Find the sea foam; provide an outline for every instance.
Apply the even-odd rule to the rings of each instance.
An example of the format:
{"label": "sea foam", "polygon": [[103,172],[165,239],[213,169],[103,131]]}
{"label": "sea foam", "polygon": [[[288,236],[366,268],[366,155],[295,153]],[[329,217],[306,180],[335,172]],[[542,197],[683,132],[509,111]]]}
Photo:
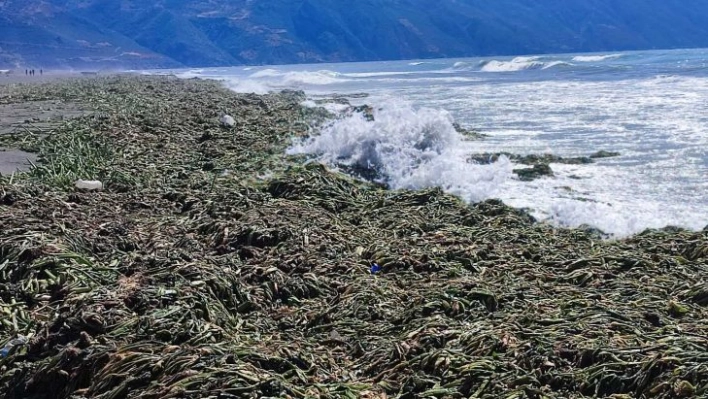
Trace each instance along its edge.
{"label": "sea foam", "polygon": [[608,55],[591,55],[575,56],[571,61],[580,62],[601,62],[607,60],[620,58],[623,55],[619,54],[612,54]]}
{"label": "sea foam", "polygon": [[286,151],[290,154],[312,154],[320,161],[333,167],[346,166],[361,170],[375,171],[391,189],[417,189],[438,187],[471,203],[497,197],[512,206],[529,209],[535,218],[558,226],[573,227],[584,225],[597,228],[617,238],[636,233],[646,228],[657,228],[676,223],[693,227],[689,214],[685,215],[648,198],[637,199],[630,194],[619,195],[625,188],[619,170],[598,165],[573,165],[551,164],[556,176],[529,182],[522,181],[513,173],[513,169],[527,166],[516,164],[503,156],[496,162],[489,164],[476,164],[468,162],[469,155],[488,150],[489,143],[465,140],[454,128],[452,115],[444,110],[426,107],[415,107],[401,100],[383,99],[374,110],[374,122],[357,113],[334,121],[307,139],[297,141]]}
{"label": "sea foam", "polygon": [[389,101],[376,108],[374,121],[367,121],[363,115],[356,113],[348,117],[335,121],[307,140],[295,143],[287,152],[291,154],[315,154],[320,161],[333,165],[344,165],[377,171],[392,189],[417,189],[431,187],[439,187],[468,201],[475,202],[494,196],[502,183],[511,177],[512,164],[504,156],[500,161],[490,165],[480,165],[468,163],[465,158],[470,154],[465,149],[463,138],[454,128],[452,118],[447,111],[428,108],[414,109],[410,104]]}
{"label": "sea foam", "polygon": [[492,60],[482,63],[481,71],[486,72],[513,72],[531,69],[536,69],[543,68],[545,64],[540,61],[538,57],[517,57],[509,61],[504,61]]}
{"label": "sea foam", "polygon": [[316,85],[326,85],[341,82],[340,74],[336,72],[327,70],[311,71],[280,71],[273,69],[265,69],[254,73],[249,76],[250,79],[263,80],[269,84],[276,87],[283,86],[290,86],[299,84]]}

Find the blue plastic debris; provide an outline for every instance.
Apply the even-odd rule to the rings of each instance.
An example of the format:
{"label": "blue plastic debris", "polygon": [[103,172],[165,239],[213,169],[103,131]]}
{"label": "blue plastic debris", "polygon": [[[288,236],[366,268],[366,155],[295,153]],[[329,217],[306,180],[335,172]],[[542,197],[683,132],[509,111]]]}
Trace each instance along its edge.
{"label": "blue plastic debris", "polygon": [[373,263],[370,269],[371,274],[375,274],[379,272],[382,268],[377,263]]}
{"label": "blue plastic debris", "polygon": [[27,343],[27,339],[24,337],[20,337],[10,341],[1,349],[0,350],[0,358],[3,358],[8,356],[14,347],[23,345]]}

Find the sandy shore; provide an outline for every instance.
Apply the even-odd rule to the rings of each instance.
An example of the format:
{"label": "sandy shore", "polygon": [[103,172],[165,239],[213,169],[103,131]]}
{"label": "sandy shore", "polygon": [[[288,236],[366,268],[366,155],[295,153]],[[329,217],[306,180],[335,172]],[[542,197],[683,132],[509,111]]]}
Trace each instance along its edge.
{"label": "sandy shore", "polygon": [[[38,83],[45,83],[57,81],[64,79],[75,78],[88,78],[97,76],[101,76],[98,74],[82,72],[60,71],[45,71],[40,76],[39,69],[34,76],[26,75],[25,74],[24,70],[4,70],[0,69],[0,85],[10,84],[27,83],[31,84]],[[102,74],[100,75],[104,76],[107,74]]]}
{"label": "sandy shore", "polygon": [[[90,114],[88,107],[78,102],[68,101],[61,99],[26,101],[20,96],[10,97],[14,91],[20,92],[17,86],[27,86],[89,78],[94,76],[80,73],[64,72],[48,72],[41,75],[27,76],[17,71],[9,74],[0,72],[0,88],[5,87],[5,98],[0,91],[0,135],[21,134],[29,133],[36,134],[49,134],[53,129],[64,121],[75,117]],[[6,148],[0,145],[0,175],[8,175],[18,171],[25,171],[29,169],[30,165],[29,161],[36,162],[36,155],[16,148]]]}

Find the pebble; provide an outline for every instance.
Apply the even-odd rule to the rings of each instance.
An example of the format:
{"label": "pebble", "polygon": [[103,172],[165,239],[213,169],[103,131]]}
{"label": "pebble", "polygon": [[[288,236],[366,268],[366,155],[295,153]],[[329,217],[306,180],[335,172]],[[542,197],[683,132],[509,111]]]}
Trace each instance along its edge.
{"label": "pebble", "polygon": [[103,188],[103,184],[101,181],[95,180],[77,180],[75,184],[76,187],[80,189],[86,189],[90,191],[97,190],[102,190]]}
{"label": "pebble", "polygon": [[220,121],[223,126],[232,127],[235,125],[235,121],[233,117],[229,115],[223,115],[220,119]]}

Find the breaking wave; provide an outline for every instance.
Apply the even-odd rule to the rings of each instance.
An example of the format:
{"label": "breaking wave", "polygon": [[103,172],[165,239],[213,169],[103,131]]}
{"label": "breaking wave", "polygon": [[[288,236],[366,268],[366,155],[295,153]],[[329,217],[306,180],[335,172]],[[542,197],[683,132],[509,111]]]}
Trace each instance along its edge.
{"label": "breaking wave", "polygon": [[201,77],[205,70],[201,69],[193,69],[188,71],[174,74],[179,78],[185,79],[189,79],[197,77]]}
{"label": "breaking wave", "polygon": [[315,85],[325,85],[342,82],[342,80],[339,73],[327,70],[313,71],[292,71],[284,72],[273,69],[265,69],[254,73],[249,76],[252,79],[262,79],[269,80],[273,83],[287,86],[288,85],[302,84]]}
{"label": "breaking wave", "polygon": [[486,72],[513,72],[531,69],[539,69],[543,68],[545,64],[539,60],[539,57],[517,57],[509,61],[500,61],[496,60],[484,61],[482,63],[481,71]]}
{"label": "breaking wave", "polygon": [[313,154],[319,161],[332,165],[345,166],[377,175],[393,189],[416,189],[432,187],[439,187],[466,200],[475,202],[494,196],[504,181],[511,177],[511,163],[505,158],[491,165],[479,165],[466,162],[469,153],[465,149],[463,138],[454,128],[452,118],[448,112],[429,108],[414,109],[411,105],[394,102],[387,102],[375,110],[375,121],[369,121],[361,114],[357,113],[332,123],[317,134],[301,142],[296,142],[288,150],[288,154]]}
{"label": "breaking wave", "polygon": [[[648,227],[658,228],[676,222],[691,226],[689,215],[678,214],[657,202],[646,199],[633,199],[609,194],[602,188],[608,185],[620,187],[624,184],[620,178],[608,178],[608,169],[598,174],[596,165],[554,165],[554,178],[536,180],[532,183],[521,181],[513,172],[514,168],[527,167],[515,163],[503,156],[492,164],[475,164],[468,161],[470,154],[480,153],[486,143],[465,140],[456,130],[451,114],[444,110],[424,107],[417,108],[399,100],[384,100],[373,110],[374,120],[368,120],[362,113],[354,113],[335,120],[306,139],[296,141],[287,149],[287,154],[309,154],[318,161],[370,179],[385,183],[392,189],[417,189],[438,187],[470,203],[497,197],[512,206],[528,209],[537,219],[559,226],[575,227],[585,225],[598,228],[616,238],[636,233]],[[340,114],[346,106],[339,106],[329,110]],[[574,187],[572,192],[565,191],[570,185]],[[302,105],[315,106],[311,101]],[[577,174],[583,175],[582,180],[578,180]]]}
{"label": "breaking wave", "polygon": [[267,94],[273,90],[270,86],[253,80],[247,79],[240,79],[230,78],[228,79],[224,79],[223,81],[226,87],[231,90],[238,93],[244,93]]}
{"label": "breaking wave", "polygon": [[571,67],[575,66],[571,63],[566,62],[562,61],[553,61],[548,63],[547,63],[541,68],[544,69],[548,69],[556,67]]}
{"label": "breaking wave", "polygon": [[577,56],[573,57],[572,61],[579,62],[601,62],[606,60],[615,59],[622,57],[622,54],[611,54],[609,55],[593,55]]}
{"label": "breaking wave", "polygon": [[[538,219],[564,226],[591,225],[617,237],[635,233],[644,228],[674,224],[698,230],[707,224],[702,207],[705,200],[680,186],[705,188],[706,162],[700,151],[705,140],[705,118],[700,118],[706,86],[705,74],[684,77],[685,67],[669,59],[642,70],[633,56],[616,54],[596,55],[591,54],[439,61],[425,67],[394,65],[353,67],[303,71],[302,66],[237,68],[232,70],[184,69],[179,76],[222,80],[234,92],[263,93],[285,89],[301,89],[311,94],[369,92],[366,103],[376,107],[374,122],[357,113],[345,117],[347,104],[304,102],[305,107],[323,106],[341,117],[305,141],[293,143],[289,153],[309,154],[330,165],[369,178],[377,178],[394,188],[416,189],[436,186],[471,202],[497,197],[512,206],[530,209]],[[587,165],[552,165],[554,176],[523,183],[512,170],[525,167],[504,159],[489,165],[469,164],[468,155],[501,151],[524,153],[556,152],[563,156],[603,146],[607,137],[624,157]],[[446,107],[465,122],[475,123],[491,134],[489,140],[467,141],[454,130],[451,116],[438,107]],[[636,164],[662,166],[665,162],[684,165],[675,173],[678,184]],[[625,99],[608,111],[607,93]],[[553,96],[560,88],[568,94],[563,100]],[[642,137],[640,150],[634,150],[635,136]],[[705,69],[702,59],[687,66]],[[479,72],[511,72],[512,81],[500,74]],[[422,109],[401,103],[403,96]],[[654,148],[663,148],[658,155],[645,155]],[[602,61],[627,56],[621,63]],[[659,196],[656,190],[665,188],[670,195]],[[557,132],[578,132],[558,138]],[[692,143],[694,149],[681,149]],[[564,78],[567,70],[573,79]]]}

